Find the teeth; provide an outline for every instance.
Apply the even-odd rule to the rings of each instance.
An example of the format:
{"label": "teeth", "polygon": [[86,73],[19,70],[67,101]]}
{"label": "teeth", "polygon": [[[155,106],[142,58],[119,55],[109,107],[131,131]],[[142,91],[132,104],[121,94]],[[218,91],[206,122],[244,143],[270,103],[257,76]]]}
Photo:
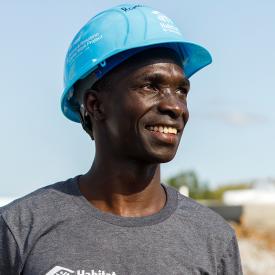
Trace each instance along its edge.
{"label": "teeth", "polygon": [[149,126],[149,130],[157,132],[165,133],[166,134],[168,133],[173,134],[177,134],[177,132],[178,132],[176,128],[172,127],[162,126]]}

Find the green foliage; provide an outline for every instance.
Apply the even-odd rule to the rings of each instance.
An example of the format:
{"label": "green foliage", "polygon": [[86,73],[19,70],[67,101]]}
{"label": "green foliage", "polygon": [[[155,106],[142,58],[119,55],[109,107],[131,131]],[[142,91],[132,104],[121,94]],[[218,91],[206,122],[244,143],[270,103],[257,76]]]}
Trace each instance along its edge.
{"label": "green foliage", "polygon": [[208,185],[208,183],[200,181],[197,175],[194,171],[187,171],[179,174],[169,179],[168,178],[167,184],[179,190],[181,186],[187,186],[189,190],[189,196],[194,199],[199,200],[208,200],[208,199],[221,201],[224,192],[230,190],[238,190],[247,189],[251,188],[252,184],[250,183],[246,183],[227,185],[220,186],[214,189],[210,189]]}
{"label": "green foliage", "polygon": [[196,199],[200,199],[203,197],[207,196],[208,192],[209,194],[209,189],[207,184],[203,183],[200,182],[195,172],[193,171],[187,171],[168,179],[168,184],[173,187],[179,190],[181,186],[187,186],[189,190],[189,196],[192,198]]}

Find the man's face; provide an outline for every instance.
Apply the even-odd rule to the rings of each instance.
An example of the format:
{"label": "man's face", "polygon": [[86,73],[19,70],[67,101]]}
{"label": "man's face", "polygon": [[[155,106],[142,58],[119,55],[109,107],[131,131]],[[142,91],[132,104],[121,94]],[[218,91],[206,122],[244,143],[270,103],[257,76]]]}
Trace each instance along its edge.
{"label": "man's face", "polygon": [[183,70],[176,58],[170,55],[164,57],[151,51],[151,54],[141,54],[123,64],[108,75],[108,88],[99,94],[102,101],[102,105],[105,113],[105,119],[102,123],[103,131],[100,132],[104,135],[104,148],[118,157],[151,163],[161,163],[170,161],[175,155],[185,126],[188,119],[187,98],[187,94],[189,90],[189,82],[184,76]]}

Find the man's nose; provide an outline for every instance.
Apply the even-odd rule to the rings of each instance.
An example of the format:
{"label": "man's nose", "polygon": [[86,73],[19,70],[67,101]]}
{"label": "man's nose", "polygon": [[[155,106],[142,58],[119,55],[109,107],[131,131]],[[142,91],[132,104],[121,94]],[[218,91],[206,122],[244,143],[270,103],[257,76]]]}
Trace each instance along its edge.
{"label": "man's nose", "polygon": [[176,94],[169,92],[167,92],[163,97],[161,101],[160,101],[158,105],[158,109],[160,113],[168,115],[172,118],[175,119],[183,115],[184,112],[187,107],[185,103],[180,100]]}

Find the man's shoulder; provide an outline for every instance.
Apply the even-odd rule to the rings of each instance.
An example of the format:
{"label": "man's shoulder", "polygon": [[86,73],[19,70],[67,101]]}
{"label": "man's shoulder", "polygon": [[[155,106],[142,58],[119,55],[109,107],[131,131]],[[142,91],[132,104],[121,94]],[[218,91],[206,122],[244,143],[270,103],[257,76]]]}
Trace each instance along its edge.
{"label": "man's shoulder", "polygon": [[67,204],[71,200],[72,194],[70,184],[71,186],[75,178],[63,181],[57,182],[53,184],[38,189],[33,192],[10,203],[0,208],[0,216],[8,223],[14,224],[15,223],[19,223],[23,226],[24,221],[29,222],[36,217],[48,217],[51,213],[55,213]]}
{"label": "man's shoulder", "polygon": [[225,219],[211,209],[204,205],[190,198],[178,193],[178,207],[176,212],[178,218],[184,222],[188,222],[188,224],[196,230],[199,234],[207,236],[211,235],[224,240],[226,239],[229,240],[233,237],[235,233],[233,229]]}

